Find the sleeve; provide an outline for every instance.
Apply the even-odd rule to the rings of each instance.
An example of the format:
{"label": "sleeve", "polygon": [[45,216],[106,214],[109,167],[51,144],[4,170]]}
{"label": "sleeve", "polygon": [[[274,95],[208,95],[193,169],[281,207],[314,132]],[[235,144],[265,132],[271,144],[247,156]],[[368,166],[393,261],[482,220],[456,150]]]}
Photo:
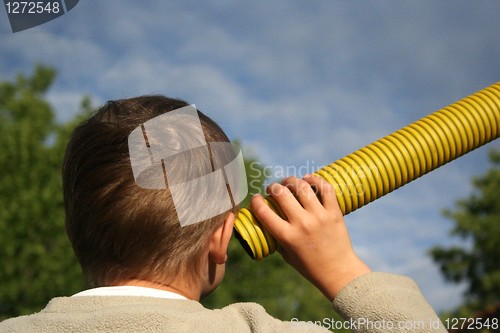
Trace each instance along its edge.
{"label": "sleeve", "polygon": [[339,292],[333,302],[333,308],[350,323],[350,328],[355,332],[447,332],[437,315],[425,299],[417,285],[413,280],[407,277],[387,273],[373,272],[359,277],[350,283]]}

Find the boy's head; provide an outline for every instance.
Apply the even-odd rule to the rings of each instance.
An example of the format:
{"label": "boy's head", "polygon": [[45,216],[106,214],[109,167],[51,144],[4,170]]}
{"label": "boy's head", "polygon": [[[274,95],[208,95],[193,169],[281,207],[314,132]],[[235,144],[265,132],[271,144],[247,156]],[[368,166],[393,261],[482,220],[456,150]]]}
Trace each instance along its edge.
{"label": "boy's head", "polygon": [[[228,242],[230,235],[227,208],[216,206],[215,211],[224,213],[207,219],[202,222],[184,226],[180,225],[174,199],[165,178],[166,188],[139,186],[132,167],[131,158],[133,154],[130,146],[129,137],[135,128],[145,130],[144,124],[153,119],[189,105],[186,102],[161,96],[145,96],[109,102],[74,130],[67,147],[63,167],[63,183],[66,214],[66,230],[88,282],[94,287],[115,285],[132,280],[142,280],[160,284],[165,284],[179,278],[195,281],[209,277],[211,283],[217,284],[221,277],[221,273],[214,274],[214,268],[206,264],[213,258],[215,265],[223,265],[225,255],[219,245],[221,238]],[[174,135],[168,144],[172,150],[182,146],[199,146],[203,143],[229,142],[228,138],[217,124],[199,111],[196,111],[202,131],[194,132],[168,128],[168,124],[161,128]],[[213,161],[206,159],[201,150],[191,149],[179,158],[166,159],[163,163],[163,171],[168,170],[171,181],[174,176],[180,182],[194,175],[202,175]],[[208,200],[206,196],[199,196],[208,202],[197,202],[197,207],[213,208],[222,200]],[[144,133],[148,148],[153,147],[155,138],[150,137],[148,142]],[[183,214],[197,214],[195,210],[184,209]],[[218,249],[211,258],[211,252],[214,247]],[[214,233],[219,239],[213,240]],[[189,127],[189,122],[182,125]]]}

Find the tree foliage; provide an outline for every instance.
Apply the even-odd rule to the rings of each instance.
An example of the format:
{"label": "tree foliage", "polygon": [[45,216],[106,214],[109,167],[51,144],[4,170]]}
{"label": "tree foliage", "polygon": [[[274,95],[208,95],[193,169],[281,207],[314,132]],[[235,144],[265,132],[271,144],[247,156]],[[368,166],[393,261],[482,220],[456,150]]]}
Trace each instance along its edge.
{"label": "tree foliage", "polygon": [[490,160],[494,166],[482,176],[473,180],[473,184],[476,190],[471,196],[465,199],[458,201],[455,210],[446,210],[444,214],[455,222],[455,226],[451,231],[451,235],[463,238],[465,246],[433,247],[430,252],[433,259],[439,266],[446,279],[455,283],[466,282],[468,287],[466,295],[466,302],[476,310],[484,310],[493,306],[498,306],[500,299],[500,204],[498,193],[500,186],[500,150],[493,150],[490,155]]}
{"label": "tree foliage", "polygon": [[29,313],[40,310],[50,298],[56,295],[66,295],[83,288],[83,281],[79,268],[64,230],[64,213],[60,170],[68,127],[56,124],[54,112],[44,96],[54,80],[56,73],[54,69],[38,65],[30,77],[21,74],[12,82],[5,81],[0,83],[0,169],[2,173],[0,180],[0,256],[2,260],[0,267],[0,318]]}

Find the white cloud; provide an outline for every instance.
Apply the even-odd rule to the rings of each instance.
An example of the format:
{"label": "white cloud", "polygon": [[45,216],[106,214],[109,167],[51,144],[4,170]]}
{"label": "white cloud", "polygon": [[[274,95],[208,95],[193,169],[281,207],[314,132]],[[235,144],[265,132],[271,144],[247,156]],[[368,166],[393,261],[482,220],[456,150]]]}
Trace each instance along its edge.
{"label": "white cloud", "polygon": [[55,109],[61,111],[57,115],[57,120],[61,122],[65,122],[71,120],[81,109],[82,96],[81,92],[77,91],[50,91],[47,96],[47,98],[50,103]]}

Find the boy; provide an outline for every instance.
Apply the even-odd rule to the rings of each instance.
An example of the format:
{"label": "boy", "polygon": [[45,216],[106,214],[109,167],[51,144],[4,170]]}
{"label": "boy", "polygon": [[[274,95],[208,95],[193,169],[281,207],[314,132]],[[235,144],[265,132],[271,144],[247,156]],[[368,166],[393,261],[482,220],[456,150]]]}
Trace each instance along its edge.
{"label": "boy", "polygon": [[[144,96],[130,99],[109,102],[73,132],[64,158],[63,177],[67,233],[86,277],[92,288],[72,296],[55,298],[38,314],[10,319],[0,324],[0,331],[15,332],[329,332],[319,326],[296,322],[283,322],[268,315],[262,307],[253,303],[237,303],[218,310],[205,309],[198,301],[217,287],[224,275],[228,244],[232,234],[234,217],[240,198],[234,169],[224,167],[238,159],[223,149],[217,152],[217,144],[230,142],[218,125],[199,111],[183,113],[175,110],[189,110],[188,103],[160,96]],[[358,332],[393,331],[446,331],[414,283],[409,278],[383,273],[373,273],[354,253],[332,186],[316,176],[307,176],[302,179],[291,177],[268,187],[267,192],[274,197],[289,219],[285,221],[268,208],[259,194],[251,200],[253,211],[280,244],[280,252],[286,261],[311,282],[332,302],[334,309],[350,321],[350,328]],[[319,190],[321,202],[314,193],[313,188]]]}

